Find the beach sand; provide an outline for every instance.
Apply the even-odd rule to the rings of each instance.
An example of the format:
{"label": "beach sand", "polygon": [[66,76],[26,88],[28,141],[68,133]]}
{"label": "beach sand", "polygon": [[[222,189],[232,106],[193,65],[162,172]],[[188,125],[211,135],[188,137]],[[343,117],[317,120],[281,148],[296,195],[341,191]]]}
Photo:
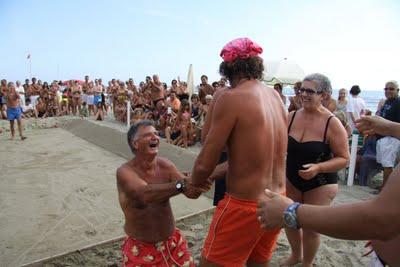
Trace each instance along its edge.
{"label": "beach sand", "polygon": [[[99,140],[89,136],[101,134],[103,142],[120,138],[126,133],[126,126],[107,122],[93,123],[88,121],[69,118],[56,119],[52,118],[44,120],[32,120],[25,121],[27,141],[8,141],[9,131],[0,135],[0,162],[1,166],[0,181],[0,266],[18,266],[44,258],[73,251],[66,256],[47,261],[47,266],[120,266],[121,261],[120,248],[121,241],[116,241],[79,252],[72,252],[87,246],[123,236],[123,215],[118,204],[115,180],[115,170],[129,155],[114,152],[112,147],[102,144],[95,145]],[[346,241],[323,237],[316,261],[316,266],[365,266],[370,259],[361,257],[364,252],[364,241]],[[182,220],[178,220],[177,224],[187,237],[192,252],[198,260],[211,217],[211,212],[206,212],[199,215],[194,215]],[[207,209],[211,207],[211,199],[204,197],[193,202],[182,197],[171,199],[176,219]],[[341,186],[335,204],[348,203],[371,198],[371,189],[355,186],[351,187]],[[187,151],[164,144],[161,153],[167,157],[169,153],[181,170],[189,170],[195,156],[194,151]],[[281,233],[277,249],[272,261],[272,266],[276,266],[278,259],[288,254],[290,250],[284,233]],[[125,144],[124,138],[120,143],[109,142],[116,148]],[[111,128],[117,132],[112,133],[96,126]],[[7,129],[8,123],[1,120],[0,127]],[[43,262],[36,266],[43,266]]]}

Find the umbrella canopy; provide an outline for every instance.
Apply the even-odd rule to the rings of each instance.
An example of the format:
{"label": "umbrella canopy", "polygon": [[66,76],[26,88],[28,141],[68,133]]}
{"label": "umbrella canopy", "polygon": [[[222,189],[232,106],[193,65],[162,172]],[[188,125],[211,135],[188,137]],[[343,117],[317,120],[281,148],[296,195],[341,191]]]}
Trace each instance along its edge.
{"label": "umbrella canopy", "polygon": [[281,61],[274,61],[266,62],[265,65],[264,80],[267,84],[272,85],[276,83],[280,83],[284,85],[293,85],[295,82],[300,81],[304,78],[305,74],[302,68],[296,63],[289,60],[285,59]]}
{"label": "umbrella canopy", "polygon": [[194,92],[194,81],[193,70],[193,66],[194,65],[190,64],[188,72],[187,81],[187,87],[189,95],[189,100],[190,98]]}

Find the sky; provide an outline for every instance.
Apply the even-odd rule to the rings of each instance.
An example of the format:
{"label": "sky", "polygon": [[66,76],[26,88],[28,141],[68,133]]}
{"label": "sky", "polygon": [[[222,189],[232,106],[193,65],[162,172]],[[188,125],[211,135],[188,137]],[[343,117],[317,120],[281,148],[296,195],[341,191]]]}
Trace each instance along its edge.
{"label": "sky", "polygon": [[75,79],[82,79],[86,74],[93,78],[101,77],[106,81],[114,77],[126,80],[131,77],[138,83],[144,79],[146,75],[159,74],[162,81],[168,83],[179,76],[186,81],[189,64],[193,64],[195,80],[197,84],[202,74],[208,75],[210,82],[219,79],[218,68],[221,61],[219,53],[224,44],[235,38],[248,37],[264,48],[262,56],[265,62],[287,59],[299,65],[306,74],[317,72],[327,75],[331,80],[334,88],[349,88],[356,83],[366,90],[382,90],[387,80],[400,80],[400,1],[355,1],[274,1],[235,1],[138,1],[47,0],[0,0],[0,79],[23,80],[29,77],[29,62],[26,55],[31,54],[31,75],[45,81]]}

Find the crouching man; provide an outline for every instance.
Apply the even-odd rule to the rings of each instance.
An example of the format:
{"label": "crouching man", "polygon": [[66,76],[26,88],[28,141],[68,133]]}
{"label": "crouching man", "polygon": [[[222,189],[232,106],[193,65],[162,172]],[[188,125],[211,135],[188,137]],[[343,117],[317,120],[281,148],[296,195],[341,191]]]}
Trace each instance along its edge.
{"label": "crouching man", "polygon": [[169,199],[181,193],[192,199],[198,198],[201,194],[209,189],[209,184],[200,188],[195,188],[190,180],[177,170],[174,164],[168,160],[157,156],[159,147],[159,138],[152,122],[147,120],[141,120],[130,127],[127,137],[128,143],[135,157],[118,168],[116,173],[120,204],[125,216],[125,224],[124,228],[127,235],[122,248],[124,266],[195,266],[187,246],[187,242],[178,229],[175,228],[175,222]]}

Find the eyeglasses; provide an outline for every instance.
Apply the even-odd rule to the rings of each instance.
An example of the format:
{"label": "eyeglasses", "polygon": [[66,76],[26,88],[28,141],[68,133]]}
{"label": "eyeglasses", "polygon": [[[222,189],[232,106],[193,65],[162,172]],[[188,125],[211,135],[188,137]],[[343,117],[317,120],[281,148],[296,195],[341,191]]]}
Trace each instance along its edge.
{"label": "eyeglasses", "polygon": [[299,92],[302,93],[306,92],[307,95],[312,95],[316,93],[319,94],[323,92],[319,92],[312,89],[306,88],[301,88],[300,87]]}
{"label": "eyeglasses", "polygon": [[391,91],[395,91],[397,89],[392,87],[391,87],[388,87],[384,88],[384,91],[389,91],[387,90]]}

